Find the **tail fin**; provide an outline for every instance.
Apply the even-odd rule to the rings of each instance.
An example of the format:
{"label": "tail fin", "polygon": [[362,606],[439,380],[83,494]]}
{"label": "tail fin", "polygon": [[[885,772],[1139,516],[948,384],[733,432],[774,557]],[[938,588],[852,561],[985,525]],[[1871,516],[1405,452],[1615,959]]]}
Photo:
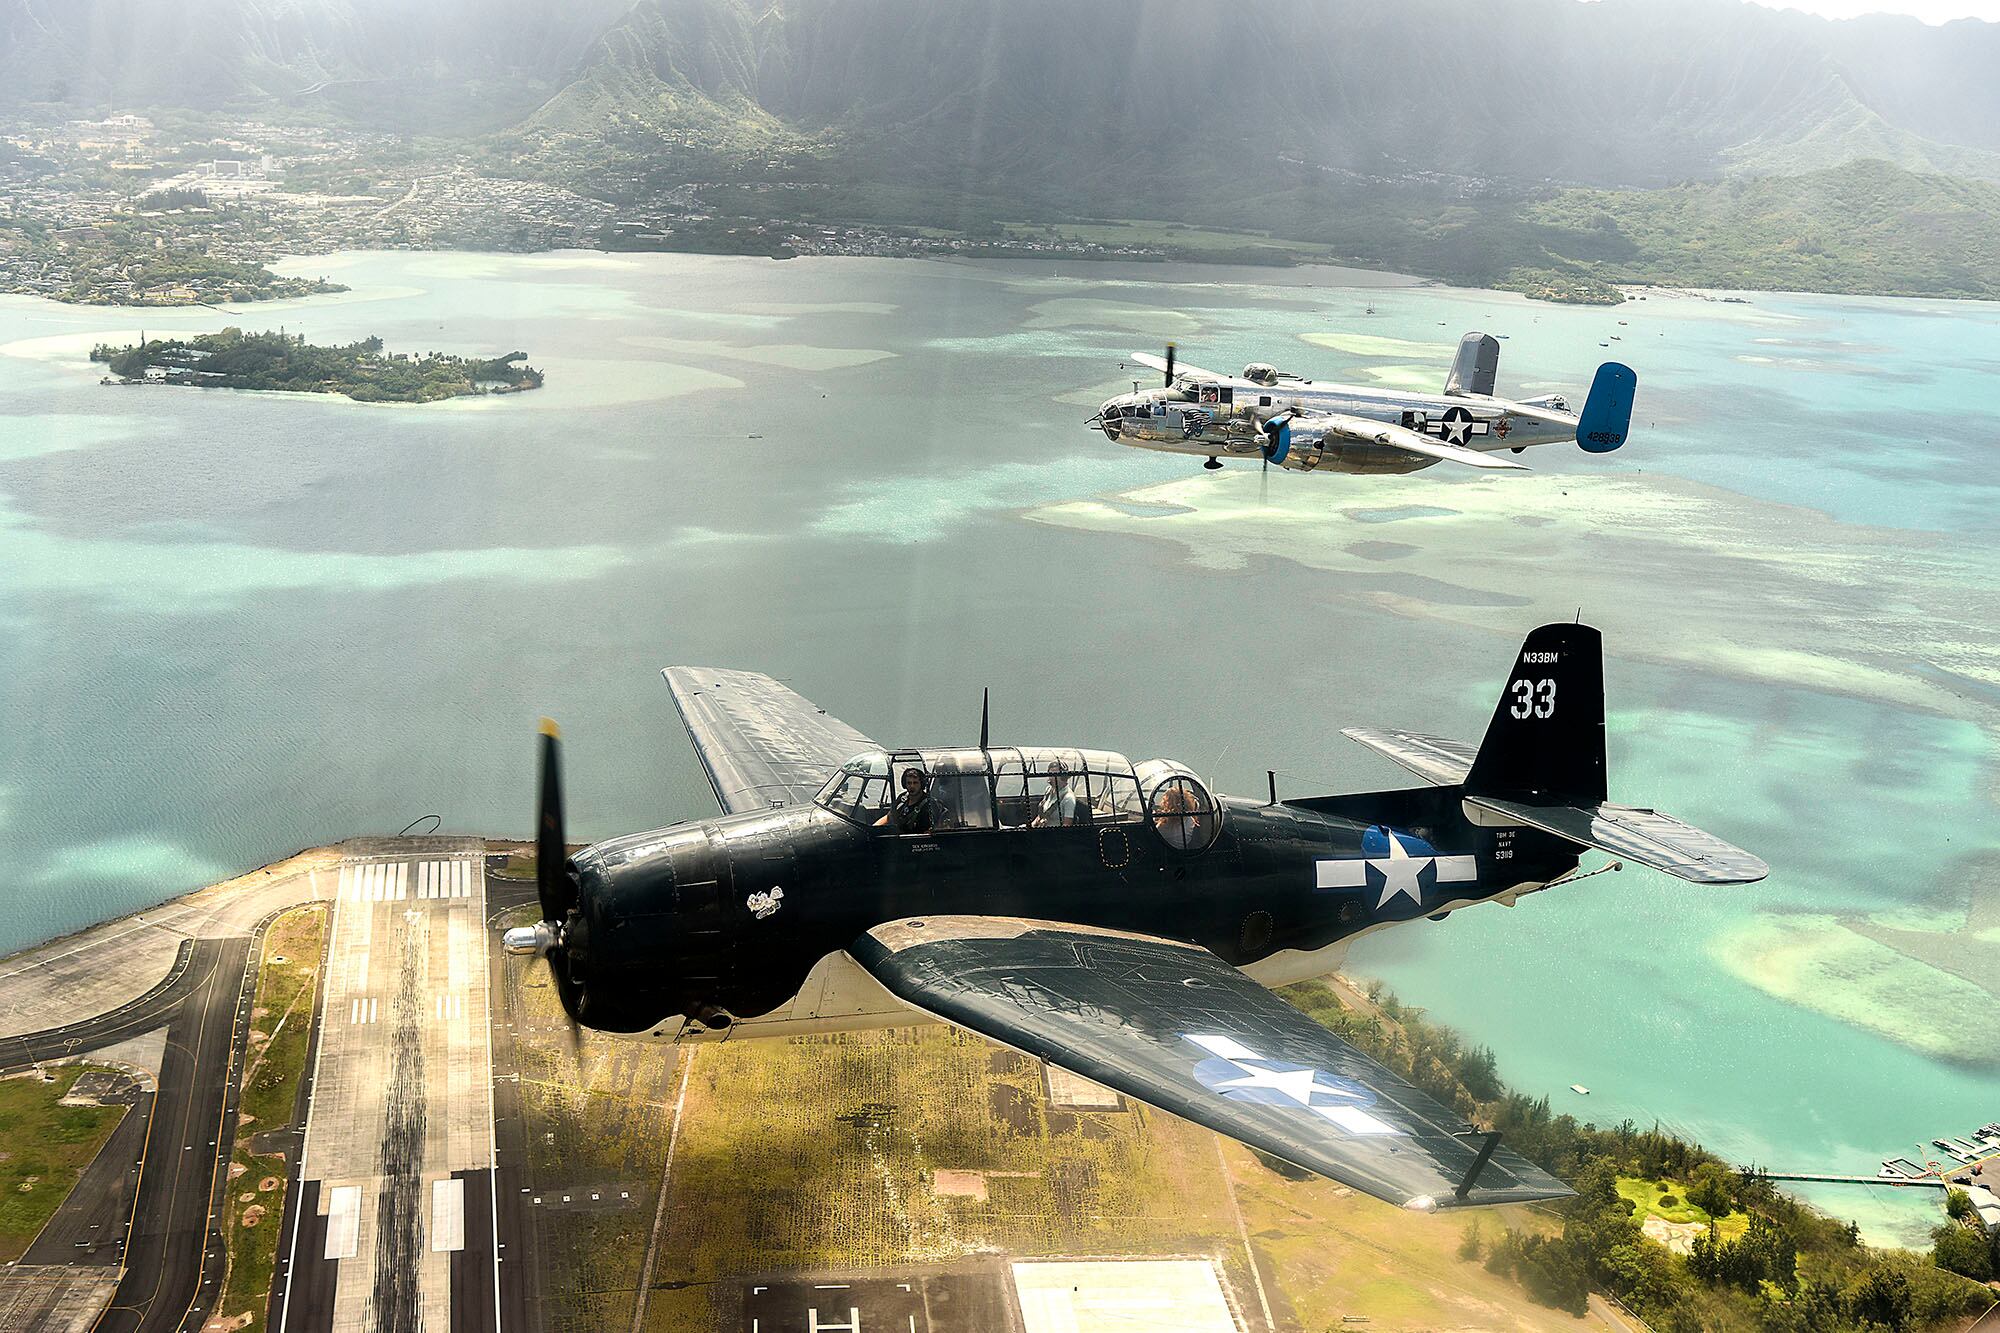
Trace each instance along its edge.
{"label": "tail fin", "polygon": [[1492,336],[1477,332],[1469,332],[1461,339],[1453,366],[1446,380],[1444,392],[1448,396],[1493,395],[1496,381],[1499,344]]}
{"label": "tail fin", "polygon": [[1527,636],[1463,785],[1469,797],[1490,797],[1538,805],[1593,805],[1607,799],[1601,636],[1594,626],[1560,623],[1541,626]]}
{"label": "tail fin", "polygon": [[[1611,805],[1607,801],[1601,636],[1595,628],[1580,624],[1548,624],[1533,631],[1525,641],[1485,736],[1462,782],[1466,807],[1485,812],[1475,821],[1525,825],[1697,883],[1730,884],[1761,880],[1769,869],[1759,858],[1712,835],[1654,810]],[[1398,759],[1436,761],[1436,741],[1426,748],[1415,743],[1427,738],[1399,738]]]}
{"label": "tail fin", "polygon": [[1577,425],[1575,438],[1582,449],[1595,453],[1610,452],[1620,447],[1627,438],[1636,385],[1636,374],[1622,363],[1606,362],[1598,368]]}

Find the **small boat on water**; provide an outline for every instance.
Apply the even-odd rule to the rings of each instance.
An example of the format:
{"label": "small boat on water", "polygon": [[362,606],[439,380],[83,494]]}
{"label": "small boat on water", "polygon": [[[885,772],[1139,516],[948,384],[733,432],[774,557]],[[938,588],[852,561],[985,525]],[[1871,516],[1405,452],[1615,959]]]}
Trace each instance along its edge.
{"label": "small boat on water", "polygon": [[1579,1095],[1590,1095],[1590,1089],[1580,1084],[1571,1084],[1570,1090]]}

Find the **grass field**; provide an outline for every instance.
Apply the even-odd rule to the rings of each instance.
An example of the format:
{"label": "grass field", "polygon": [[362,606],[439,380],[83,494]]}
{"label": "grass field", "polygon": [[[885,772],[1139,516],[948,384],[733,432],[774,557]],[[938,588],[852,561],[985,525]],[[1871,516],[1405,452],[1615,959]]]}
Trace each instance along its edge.
{"label": "grass field", "polygon": [[[1705,1226],[1713,1220],[1706,1211],[1688,1202],[1684,1197],[1685,1185],[1681,1182],[1661,1182],[1632,1177],[1620,1177],[1617,1182],[1618,1194],[1635,1205],[1634,1216],[1642,1222],[1649,1216],[1657,1216],[1674,1223],[1691,1223]],[[1739,1210],[1716,1222],[1718,1235],[1724,1240],[1735,1240],[1748,1230],[1748,1216]],[[1662,1197],[1673,1197],[1672,1205],[1662,1205]]]}
{"label": "grass field", "polygon": [[[534,1188],[551,1202],[546,1211],[535,1212],[543,1286],[549,1298],[542,1311],[542,1326],[552,1333],[593,1333],[600,1329],[629,1327],[646,1245],[650,1236],[670,1127],[674,1069],[673,1048],[586,1032],[572,1048],[565,1018],[542,964],[512,959],[494,977],[495,1020],[515,1025],[514,1043]],[[593,1189],[609,1198],[630,1194],[621,1207],[605,1211],[559,1210],[555,1202],[564,1192],[582,1199]],[[507,926],[530,922],[538,914],[530,907],[508,915]]]}
{"label": "grass field", "polygon": [[308,1048],[330,913],[325,903],[311,903],[278,916],[264,936],[251,1021],[250,1051],[245,1069],[236,1144],[230,1167],[224,1218],[229,1258],[219,1310],[225,1318],[237,1318],[236,1328],[261,1331],[277,1255],[287,1164],[283,1153],[257,1154],[250,1150],[251,1137],[293,1124]]}
{"label": "grass field", "polygon": [[44,1082],[38,1070],[0,1081],[0,1262],[13,1262],[25,1252],[40,1230],[66,1198],[124,1114],[125,1107],[61,1106],[60,1102],[88,1066],[53,1068],[54,1081]]}
{"label": "grass field", "polygon": [[[827,1272],[957,1262],[976,1256],[1202,1255],[1216,1260],[1251,1328],[1262,1328],[1258,1278],[1280,1327],[1321,1333],[1357,1319],[1379,1329],[1576,1329],[1585,1322],[1532,1302],[1519,1285],[1460,1255],[1470,1217],[1412,1215],[1323,1179],[1282,1176],[1241,1147],[1176,1117],[1128,1103],[1118,1112],[1072,1112],[1050,1105],[1040,1064],[943,1025],[776,1040],[735,1041],[691,1047],[669,1195],[647,1300],[647,1329],[678,1332],[718,1327],[742,1278],[791,1270]],[[546,1327],[560,1333],[630,1326],[683,1074],[673,1047],[584,1033],[573,1047],[544,967],[512,959],[495,980],[496,1021],[512,1024],[535,1191],[551,1203],[535,1211]],[[1518,1208],[1482,1214],[1484,1231],[1553,1229],[1553,1218]],[[603,1212],[553,1206],[557,1194],[630,1192],[630,1204]],[[938,1171],[980,1174],[985,1198],[936,1193]]]}
{"label": "grass field", "polygon": [[[736,1279],[783,1270],[838,1271],[954,1261],[992,1252],[1023,1256],[1206,1255],[1218,1261],[1244,1310],[1259,1310],[1245,1233],[1280,1326],[1318,1331],[1359,1315],[1380,1328],[1574,1329],[1578,1321],[1530,1302],[1517,1285],[1458,1255],[1466,1219],[1416,1217],[1323,1180],[1293,1181],[1203,1129],[1144,1107],[1080,1114],[1049,1105],[1039,1064],[947,1027],[930,1027],[700,1046],[693,1050],[663,1232],[648,1299],[648,1329],[713,1328]],[[607,1187],[632,1192],[631,1206],[610,1212],[538,1211],[548,1327],[562,1332],[627,1325],[646,1251],[680,1078],[672,1049],[585,1034],[573,1053],[543,969],[511,965],[496,994],[515,1030],[537,1192]],[[938,1170],[982,1173],[987,1197],[941,1197],[932,1189]],[[1487,1225],[1542,1226],[1544,1219],[1512,1209]]]}

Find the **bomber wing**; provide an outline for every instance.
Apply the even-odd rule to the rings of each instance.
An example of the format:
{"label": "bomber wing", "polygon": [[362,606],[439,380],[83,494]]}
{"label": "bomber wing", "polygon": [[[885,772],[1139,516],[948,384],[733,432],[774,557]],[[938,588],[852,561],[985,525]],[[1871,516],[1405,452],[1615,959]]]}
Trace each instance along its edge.
{"label": "bomber wing", "polygon": [[1559,1198],[1572,1192],[1557,1179],[1473,1129],[1461,1116],[1339,1038],[1206,949],[1154,937],[1032,920],[960,916],[894,922],[872,929],[849,950],[892,994],[918,1009],[1384,1200],[1417,1210]]}
{"label": "bomber wing", "polygon": [[808,802],[835,769],[860,752],[878,748],[875,742],[769,676],[752,672],[702,667],[673,666],[662,670],[698,758],[725,814]]}
{"label": "bomber wing", "polygon": [[1309,413],[1292,417],[1292,427],[1310,427],[1357,442],[1371,443],[1433,458],[1491,470],[1529,470],[1523,465],[1501,456],[1447,443],[1400,425],[1347,414]]}
{"label": "bomber wing", "polygon": [[[1184,377],[1196,380],[1209,380],[1222,381],[1231,377],[1183,362],[1175,361],[1170,370],[1177,378]],[[1129,360],[1159,371],[1168,372],[1170,368],[1166,358],[1146,352],[1133,352],[1128,355]]]}

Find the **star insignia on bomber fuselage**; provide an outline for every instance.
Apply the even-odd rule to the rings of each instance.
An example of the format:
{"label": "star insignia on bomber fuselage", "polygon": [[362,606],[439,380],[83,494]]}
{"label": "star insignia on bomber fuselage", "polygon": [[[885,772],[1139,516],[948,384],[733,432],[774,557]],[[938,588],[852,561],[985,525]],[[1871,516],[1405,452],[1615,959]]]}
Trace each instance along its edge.
{"label": "star insignia on bomber fuselage", "polygon": [[1316,889],[1364,888],[1376,892],[1374,907],[1378,912],[1390,906],[1397,898],[1408,897],[1415,908],[1421,909],[1436,884],[1474,883],[1477,878],[1476,858],[1471,855],[1440,855],[1428,842],[1412,834],[1401,833],[1377,824],[1363,832],[1359,858],[1323,859],[1316,862]]}
{"label": "star insignia on bomber fuselage", "polygon": [[1473,435],[1487,433],[1487,423],[1474,420],[1470,411],[1462,407],[1452,407],[1445,413],[1439,427],[1439,432],[1446,442],[1463,447]]}

